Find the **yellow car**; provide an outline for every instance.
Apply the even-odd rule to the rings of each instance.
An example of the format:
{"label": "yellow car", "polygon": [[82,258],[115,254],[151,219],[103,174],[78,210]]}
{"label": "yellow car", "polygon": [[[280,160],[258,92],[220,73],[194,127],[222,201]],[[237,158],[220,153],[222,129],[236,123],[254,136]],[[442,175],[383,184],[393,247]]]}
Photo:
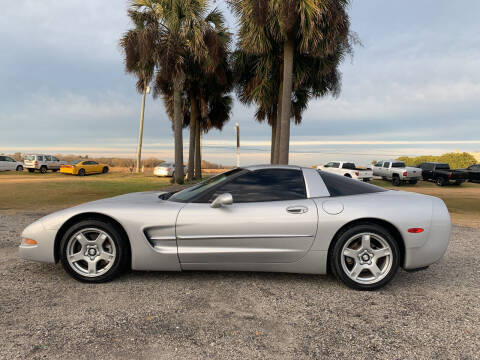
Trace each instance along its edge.
{"label": "yellow car", "polygon": [[110,170],[107,164],[100,164],[95,161],[91,160],[78,160],[66,165],[62,165],[60,168],[61,173],[83,176],[87,174],[106,173]]}

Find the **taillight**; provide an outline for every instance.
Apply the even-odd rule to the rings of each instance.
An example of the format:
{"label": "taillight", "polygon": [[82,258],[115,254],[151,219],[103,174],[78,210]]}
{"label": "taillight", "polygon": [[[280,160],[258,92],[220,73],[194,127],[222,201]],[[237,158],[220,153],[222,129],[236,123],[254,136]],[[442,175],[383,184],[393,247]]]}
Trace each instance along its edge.
{"label": "taillight", "polygon": [[407,176],[407,171],[405,171],[404,173],[403,171],[403,176]]}
{"label": "taillight", "polygon": [[355,172],[355,175],[358,176],[359,176],[359,172]]}
{"label": "taillight", "polygon": [[448,178],[451,178],[452,174],[453,173],[449,173],[448,176]]}
{"label": "taillight", "polygon": [[411,233],[420,233],[424,231],[424,229],[422,228],[412,228],[408,229],[408,232]]}
{"label": "taillight", "polygon": [[35,161],[34,164],[36,167],[38,165],[38,161]]}
{"label": "taillight", "polygon": [[167,171],[171,171],[171,168],[167,168]]}

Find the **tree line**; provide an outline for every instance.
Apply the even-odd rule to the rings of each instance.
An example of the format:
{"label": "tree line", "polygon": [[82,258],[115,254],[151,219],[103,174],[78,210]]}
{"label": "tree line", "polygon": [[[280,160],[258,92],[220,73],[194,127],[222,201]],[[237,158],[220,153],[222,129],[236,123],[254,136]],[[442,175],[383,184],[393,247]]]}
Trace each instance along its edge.
{"label": "tree line", "polygon": [[425,162],[433,162],[446,163],[450,165],[451,169],[466,168],[472,165],[477,163],[475,158],[472,154],[465,152],[460,153],[448,153],[438,156],[427,155],[427,156],[410,157],[404,156],[398,158],[398,160],[403,161],[408,166],[415,166]]}
{"label": "tree line", "polygon": [[351,30],[347,11],[349,0],[228,0],[227,2],[239,24],[235,47],[231,49],[233,36],[226,25],[224,15],[208,0],[132,0],[127,12],[134,26],[121,37],[120,44],[123,51],[126,71],[137,77],[137,89],[144,97],[149,86],[153,86],[153,96],[162,98],[173,127],[175,150],[175,182],[182,183],[184,179],[183,168],[183,147],[182,128],[189,128],[188,179],[201,178],[201,152],[200,135],[214,128],[221,130],[230,117],[233,102],[231,94],[234,90],[240,101],[256,107],[255,119],[261,122],[266,121],[271,127],[271,164],[288,164],[290,129],[291,122],[299,124],[311,98],[340,94],[341,74],[338,68],[346,56],[352,54],[353,45],[359,42]]}

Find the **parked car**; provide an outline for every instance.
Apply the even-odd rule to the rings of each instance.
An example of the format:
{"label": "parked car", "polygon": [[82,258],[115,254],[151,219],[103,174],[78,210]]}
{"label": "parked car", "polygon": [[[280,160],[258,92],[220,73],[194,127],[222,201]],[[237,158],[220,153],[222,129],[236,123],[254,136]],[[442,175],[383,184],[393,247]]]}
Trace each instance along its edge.
{"label": "parked car", "polygon": [[6,156],[0,155],[0,171],[23,171],[24,169],[23,165],[22,163],[17,161],[10,157]]}
{"label": "parked car", "polygon": [[383,160],[376,163],[373,167],[373,175],[381,177],[385,180],[390,180],[394,186],[398,186],[403,183],[408,182],[411,184],[415,184],[421,179],[422,169],[415,167],[407,167],[405,163],[401,161],[395,160]]}
{"label": "parked car", "polygon": [[353,179],[365,181],[369,181],[373,178],[373,174],[371,169],[359,168],[356,167],[355,163],[351,162],[334,161],[326,164],[322,166],[317,166],[317,170],[320,170],[340,175]]}
{"label": "parked car", "polygon": [[109,170],[108,164],[101,164],[95,161],[91,160],[78,160],[70,163],[66,165],[62,165],[60,169],[61,173],[83,176],[89,174],[107,173]]}
{"label": "parked car", "polygon": [[28,171],[32,173],[36,170],[38,170],[42,173],[46,173],[49,170],[55,172],[59,170],[61,165],[66,164],[66,162],[59,159],[52,155],[38,154],[27,154],[24,159],[24,166]]}
{"label": "parked car", "polygon": [[[161,177],[174,177],[175,171],[175,164],[173,163],[161,163],[154,168],[154,175]],[[186,176],[187,172],[187,166],[184,166],[184,173]]]}
{"label": "parked car", "polygon": [[474,164],[476,165],[472,165],[465,169],[457,169],[458,171],[462,171],[467,173],[468,175],[469,182],[480,183],[480,164]]}
{"label": "parked car", "polygon": [[112,280],[128,268],[147,271],[172,271],[193,270],[256,271],[324,274],[330,271],[348,286],[356,289],[371,290],[384,286],[393,278],[399,267],[409,270],[421,270],[440,259],[446,251],[449,242],[451,227],[449,212],[443,201],[435,197],[408,192],[394,191],[323,171],[295,166],[266,166],[236,168],[175,193],[152,191],[128,194],[92,202],[50,214],[28,226],[21,235],[20,256],[26,259],[49,263],[61,262],[67,273],[77,280],[94,283]]}
{"label": "parked car", "polygon": [[442,186],[451,182],[457,185],[461,185],[461,184],[469,179],[469,175],[465,172],[460,170],[451,170],[449,164],[444,163],[426,162],[417,166],[422,169],[422,174],[423,180],[430,180],[435,182],[438,186]]}

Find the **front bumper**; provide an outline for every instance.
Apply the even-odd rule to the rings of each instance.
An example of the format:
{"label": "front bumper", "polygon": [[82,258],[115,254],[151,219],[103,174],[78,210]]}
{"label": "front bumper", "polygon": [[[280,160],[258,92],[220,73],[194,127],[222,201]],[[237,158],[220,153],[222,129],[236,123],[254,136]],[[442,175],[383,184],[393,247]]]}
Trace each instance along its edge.
{"label": "front bumper", "polygon": [[[22,233],[22,241],[19,247],[19,255],[24,259],[47,263],[55,263],[54,250],[55,237],[58,230],[46,230],[40,219],[27,227]],[[38,243],[35,245],[26,245],[24,239],[29,238],[34,240]]]}
{"label": "front bumper", "polygon": [[160,170],[154,170],[154,175],[159,176],[171,176],[171,175],[168,170],[164,170],[158,169]]}

